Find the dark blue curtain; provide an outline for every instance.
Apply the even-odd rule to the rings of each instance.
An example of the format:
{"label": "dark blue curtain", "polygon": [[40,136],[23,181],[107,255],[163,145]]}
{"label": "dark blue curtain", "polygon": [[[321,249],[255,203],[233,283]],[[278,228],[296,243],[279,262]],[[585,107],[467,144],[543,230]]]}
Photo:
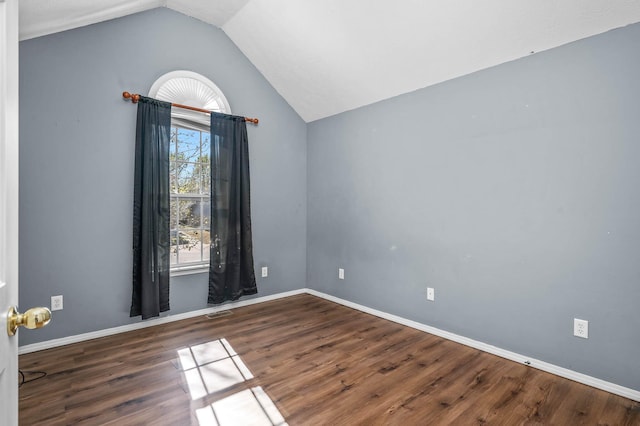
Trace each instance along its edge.
{"label": "dark blue curtain", "polygon": [[243,117],[215,113],[211,113],[211,120],[211,246],[208,303],[218,304],[228,300],[236,300],[242,296],[257,293],[252,250],[252,239],[250,205],[249,159],[246,123]]}
{"label": "dark blue curtain", "polygon": [[170,239],[169,166],[170,132],[171,122],[171,104],[141,96],[138,103],[136,133],[133,224],[133,290],[130,317],[142,315],[142,319],[157,316],[162,312],[169,310]]}

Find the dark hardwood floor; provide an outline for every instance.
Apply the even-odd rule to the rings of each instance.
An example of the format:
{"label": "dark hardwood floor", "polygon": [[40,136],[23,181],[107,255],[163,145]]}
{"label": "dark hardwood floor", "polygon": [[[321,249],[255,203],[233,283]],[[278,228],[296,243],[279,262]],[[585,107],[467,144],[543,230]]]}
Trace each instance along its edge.
{"label": "dark hardwood floor", "polygon": [[[564,425],[640,425],[640,403],[607,393],[309,295],[301,295],[236,309],[229,315],[209,319],[204,316],[20,356],[20,368],[24,371],[46,371],[47,377],[26,383],[20,388],[20,425],[196,425],[201,424],[242,425],[265,418],[267,424],[282,424],[278,412],[289,425],[491,425],[543,424]],[[37,375],[27,374],[27,380]]]}

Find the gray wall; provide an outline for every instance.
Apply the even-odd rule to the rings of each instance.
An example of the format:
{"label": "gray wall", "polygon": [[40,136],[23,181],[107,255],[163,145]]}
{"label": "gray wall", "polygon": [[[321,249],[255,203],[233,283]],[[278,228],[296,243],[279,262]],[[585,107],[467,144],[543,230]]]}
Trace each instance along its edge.
{"label": "gray wall", "polygon": [[[131,291],[131,257],[133,161],[136,107],[122,100],[121,93],[125,90],[146,94],[154,81],[164,73],[178,69],[186,69],[200,73],[215,82],[225,94],[235,114],[260,117],[261,121],[258,127],[249,125],[255,267],[270,266],[270,277],[258,279],[259,297],[305,287],[306,272],[306,125],[221,30],[167,9],[155,10],[99,24],[22,42],[20,48],[20,307],[49,306],[51,295],[64,295],[64,310],[54,312],[52,324],[41,330],[20,332],[20,341],[22,345],[141,321],[128,316]],[[171,314],[206,308],[207,274],[171,278]]]}
{"label": "gray wall", "polygon": [[[308,126],[308,208],[307,285],[314,289],[635,389],[640,389],[640,139],[640,24],[620,29],[313,123]],[[573,336],[573,317],[589,320],[590,335],[587,341]],[[436,288],[436,302],[426,301],[426,286]],[[345,281],[337,280],[338,267],[345,267]]]}

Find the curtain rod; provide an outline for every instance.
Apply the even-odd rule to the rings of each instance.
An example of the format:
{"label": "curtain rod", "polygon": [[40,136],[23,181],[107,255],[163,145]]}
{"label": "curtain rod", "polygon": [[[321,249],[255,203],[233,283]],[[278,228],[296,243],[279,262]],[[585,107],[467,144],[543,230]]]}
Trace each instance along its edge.
{"label": "curtain rod", "polygon": [[[174,103],[171,103],[171,106],[181,108],[209,114],[211,113],[211,111],[191,106]],[[138,103],[140,96],[139,94],[132,94],[126,91],[122,93],[123,98],[130,99],[133,104]],[[250,122],[256,125],[259,123],[259,118],[254,118],[244,117],[246,122]]]}

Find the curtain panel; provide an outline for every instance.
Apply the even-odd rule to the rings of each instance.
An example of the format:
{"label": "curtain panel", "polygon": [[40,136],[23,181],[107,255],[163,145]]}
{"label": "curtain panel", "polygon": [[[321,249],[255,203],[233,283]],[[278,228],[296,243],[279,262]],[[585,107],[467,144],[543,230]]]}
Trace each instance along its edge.
{"label": "curtain panel", "polygon": [[170,240],[169,165],[171,115],[171,104],[142,96],[138,102],[136,132],[133,225],[133,287],[130,317],[140,316],[144,319],[157,316],[162,312],[169,310]]}
{"label": "curtain panel", "polygon": [[211,113],[211,164],[212,168],[211,187],[211,237],[208,303],[217,304],[230,300],[236,300],[242,296],[257,293],[252,247],[248,138],[245,118],[219,113]]}

